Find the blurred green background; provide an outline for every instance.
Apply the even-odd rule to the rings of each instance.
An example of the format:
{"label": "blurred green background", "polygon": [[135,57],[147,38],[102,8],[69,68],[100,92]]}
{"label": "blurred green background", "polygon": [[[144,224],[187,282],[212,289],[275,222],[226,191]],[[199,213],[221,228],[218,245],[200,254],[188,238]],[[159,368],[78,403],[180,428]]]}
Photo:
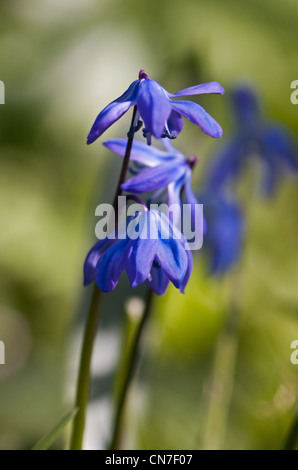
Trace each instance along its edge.
{"label": "blurred green background", "polygon": [[[0,338],[6,345],[6,365],[0,365],[0,449],[29,449],[72,405],[79,348],[78,337],[91,290],[82,288],[82,263],[94,239],[96,204],[111,201],[121,162],[101,146],[101,140],[125,135],[130,118],[126,116],[106,132],[104,138],[87,148],[85,138],[96,115],[105,105],[123,92],[142,68],[171,92],[199,83],[217,80],[227,89],[224,96],[201,96],[198,101],[220,122],[227,136],[233,127],[229,104],[229,89],[243,79],[256,86],[262,98],[266,117],[280,120],[296,133],[298,108],[290,102],[290,83],[297,78],[298,6],[296,0],[225,0],[157,0],[147,3],[130,0],[38,0],[1,1],[0,8],[0,78],[5,84],[5,105],[0,106],[1,269]],[[156,300],[143,352],[141,367],[129,401],[122,444],[124,448],[165,449],[226,448],[233,449],[281,449],[295,415],[298,392],[298,366],[290,363],[291,342],[298,339],[297,181],[282,183],[277,197],[269,201],[254,197],[246,200],[249,216],[245,255],[237,271],[221,280],[209,278],[201,254],[196,258],[193,276],[184,296],[172,289],[162,298]],[[110,401],[115,366],[121,353],[122,300],[128,296],[143,294],[143,290],[129,291],[124,279],[117,296],[106,296],[102,321],[102,336],[94,363],[93,409],[85,448],[101,448],[109,431]],[[206,164],[220,144],[187,122],[176,146],[187,155],[195,153],[201,159],[196,171],[197,184],[203,183]],[[235,289],[240,297],[240,315],[238,329],[226,337],[222,330]],[[217,347],[216,380],[211,380]],[[61,438],[54,446],[62,449],[66,442]]]}

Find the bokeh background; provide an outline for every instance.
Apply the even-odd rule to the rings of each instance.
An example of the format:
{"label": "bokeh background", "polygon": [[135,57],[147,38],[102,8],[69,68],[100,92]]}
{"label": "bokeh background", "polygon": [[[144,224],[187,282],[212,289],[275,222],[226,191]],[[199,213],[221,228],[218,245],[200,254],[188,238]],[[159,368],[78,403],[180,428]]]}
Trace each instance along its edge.
{"label": "bokeh background", "polygon": [[[227,89],[225,96],[205,95],[196,100],[222,124],[225,139],[232,132],[234,123],[230,112],[229,91],[239,81],[249,82],[258,89],[266,118],[279,120],[297,134],[298,108],[290,102],[290,83],[297,78],[298,5],[295,0],[207,0],[152,0],[148,3],[131,0],[12,0],[0,3],[0,78],[5,84],[5,105],[0,105],[0,178],[1,196],[0,269],[0,338],[6,345],[6,365],[0,365],[0,449],[27,449],[52,428],[65,412],[72,408],[82,325],[91,290],[82,288],[82,263],[94,239],[96,204],[111,201],[121,160],[102,147],[100,140],[87,148],[85,138],[99,110],[123,92],[142,68],[171,92],[199,83],[217,80]],[[184,296],[171,287],[164,297],[156,300],[142,351],[142,360],[129,398],[122,441],[123,448],[150,449],[281,449],[295,419],[298,391],[298,365],[290,364],[291,342],[298,339],[297,180],[282,182],[276,197],[268,200],[246,191],[247,229],[245,252],[238,267],[224,278],[217,279],[208,274],[208,261],[200,254],[196,257],[194,273]],[[106,296],[94,358],[92,398],[84,448],[104,448],[109,434],[114,376],[123,346],[123,328],[127,319],[121,303],[131,296],[143,297],[143,290],[130,291],[125,278],[114,294]],[[194,174],[198,188],[203,184],[207,166],[221,143],[206,136],[188,121],[176,145],[187,155],[195,153],[201,160]],[[239,314],[238,327],[228,336],[225,326],[231,299],[238,295]],[[125,136],[130,117],[126,116],[106,132],[105,139]],[[62,435],[53,448],[64,449],[68,436]],[[140,307],[136,300],[125,308],[135,314]]]}

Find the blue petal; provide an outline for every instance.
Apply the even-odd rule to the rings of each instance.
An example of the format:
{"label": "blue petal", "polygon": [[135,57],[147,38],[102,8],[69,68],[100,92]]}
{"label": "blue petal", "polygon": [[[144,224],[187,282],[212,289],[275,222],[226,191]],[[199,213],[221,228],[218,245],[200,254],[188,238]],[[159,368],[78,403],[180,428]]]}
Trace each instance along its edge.
{"label": "blue petal", "polygon": [[130,86],[121,96],[106,106],[100,113],[97,117],[88,135],[87,140],[87,144],[91,144],[99,137],[115,122],[124,114],[126,113],[131,106],[135,104],[139,85],[139,80],[135,80]]}
{"label": "blue petal", "polygon": [[198,204],[198,200],[195,195],[192,189],[192,170],[189,168],[187,168],[185,182],[185,189],[186,199],[188,204]]}
{"label": "blue petal", "polygon": [[177,288],[180,288],[187,270],[188,262],[187,254],[186,254],[184,246],[184,238],[180,231],[171,224],[168,217],[159,211],[153,211],[159,228],[159,237],[156,258],[166,275]]}
{"label": "blue petal", "polygon": [[184,175],[180,177],[180,179],[172,183],[168,186],[168,205],[170,206],[176,204],[180,204],[181,202],[180,194],[185,180],[185,173]]}
{"label": "blue petal", "polygon": [[221,85],[217,82],[208,82],[210,83],[206,83],[190,87],[177,92],[177,93],[173,94],[167,93],[171,97],[180,97],[184,96],[202,94],[206,93],[219,94],[223,94],[225,91]]}
{"label": "blue petal", "polygon": [[137,240],[131,240],[128,245],[126,250],[125,257],[125,269],[129,278],[132,287],[135,288],[136,287],[147,279],[150,273],[155,256],[156,252],[157,244],[157,240],[145,239],[138,238]]}
{"label": "blue petal", "polygon": [[91,249],[87,255],[86,259],[85,259],[83,271],[84,275],[84,285],[88,285],[95,280],[95,269],[98,262],[103,253],[117,240],[110,239],[106,238],[106,239],[98,241]]}
{"label": "blue petal", "polygon": [[[195,224],[196,210],[196,205],[199,204],[198,200],[195,195],[192,189],[191,180],[192,182],[192,171],[189,167],[186,175],[184,187],[186,198],[186,203],[191,205],[190,206],[191,230],[194,231],[196,226]],[[204,232],[204,218],[203,221],[203,226],[199,228],[201,234],[205,233]],[[184,210],[186,209],[185,207]]]}
{"label": "blue petal", "polygon": [[138,175],[131,178],[121,185],[121,189],[128,192],[137,193],[143,193],[153,191],[163,187],[168,186],[171,182],[175,181],[183,176],[185,172],[186,167],[184,163],[178,163],[175,161],[171,163],[164,163],[159,165],[152,168],[148,168]]}
{"label": "blue petal", "polygon": [[95,273],[95,279],[98,286],[103,292],[109,292],[113,290],[116,286],[120,278],[121,274],[124,269],[124,252],[127,245],[127,240],[126,239],[118,241],[110,247],[101,257],[96,266]]}
{"label": "blue petal", "polygon": [[196,103],[189,101],[181,101],[175,102],[171,100],[172,109],[185,117],[195,124],[199,125],[204,132],[212,137],[218,138],[222,136],[222,128],[201,106]]}
{"label": "blue petal", "polygon": [[146,280],[146,284],[158,295],[163,295],[167,289],[170,281],[169,280],[165,273],[164,273],[160,267],[155,267],[153,263],[149,279]]}
{"label": "blue petal", "polygon": [[92,143],[99,137],[115,122],[124,114],[125,114],[132,105],[132,103],[128,101],[123,102],[115,102],[111,103],[106,107],[104,109],[98,116],[95,121],[87,137],[87,143],[88,145]]}
{"label": "blue petal", "polygon": [[164,89],[155,81],[148,79],[141,81],[137,99],[137,104],[140,114],[144,121],[146,129],[156,138],[161,138],[161,137],[165,130],[165,126],[171,112],[171,105]]}
{"label": "blue petal", "polygon": [[183,119],[180,114],[175,111],[172,110],[168,120],[167,123],[168,128],[169,132],[173,137],[178,135],[182,130],[184,125]]}
{"label": "blue petal", "polygon": [[[175,182],[171,183],[168,187],[168,203],[169,209],[172,205],[174,208],[181,205],[181,193],[184,183],[185,179],[185,175],[183,175],[180,179]],[[180,211],[174,210],[171,215],[171,220],[173,225],[176,226],[180,226],[181,218],[181,209]]]}
{"label": "blue petal", "polygon": [[184,248],[181,241],[171,238],[168,240],[159,240],[157,252],[156,257],[166,275],[177,288],[181,287],[187,271],[188,265],[188,258]]}
{"label": "blue petal", "polygon": [[188,249],[186,249],[186,253],[188,261],[188,264],[186,272],[181,285],[180,288],[180,290],[183,294],[185,289],[185,288],[190,278],[192,272],[193,264],[193,257],[191,251]]}
{"label": "blue petal", "polygon": [[[137,162],[150,167],[153,167],[157,165],[168,161],[172,161],[177,158],[174,148],[172,155],[168,152],[160,150],[153,146],[149,146],[142,142],[135,140],[133,143],[131,152],[130,159]],[[121,156],[124,157],[126,149],[127,143],[127,139],[112,139],[103,143],[103,144],[112,151]]]}

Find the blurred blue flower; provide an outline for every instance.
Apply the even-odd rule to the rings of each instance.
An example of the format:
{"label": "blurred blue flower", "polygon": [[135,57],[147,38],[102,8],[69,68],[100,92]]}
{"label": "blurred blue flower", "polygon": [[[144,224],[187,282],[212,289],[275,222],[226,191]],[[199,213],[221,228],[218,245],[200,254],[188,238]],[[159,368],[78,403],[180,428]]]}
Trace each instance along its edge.
{"label": "blurred blue flower", "polygon": [[87,285],[95,280],[99,288],[104,292],[109,292],[115,289],[122,273],[125,270],[133,288],[145,282],[159,295],[163,294],[167,288],[170,281],[183,293],[192,271],[192,254],[187,248],[187,243],[183,235],[175,228],[167,217],[162,212],[154,210],[138,212],[134,217],[129,218],[124,229],[119,229],[115,234],[97,242],[87,255],[84,266],[84,284]]}
{"label": "blurred blue flower", "polygon": [[261,189],[263,193],[269,196],[273,194],[276,190],[278,181],[283,173],[288,172],[298,172],[297,146],[292,134],[285,127],[280,124],[263,119],[257,97],[255,93],[251,88],[245,87],[238,87],[232,93],[232,100],[233,110],[236,122],[236,130],[229,140],[220,147],[219,152],[211,168],[209,176],[209,183],[210,187],[216,190],[224,186],[227,182],[231,182],[237,180],[245,170],[252,158],[257,157],[261,163],[263,175],[261,182]]}
{"label": "blurred blue flower", "polygon": [[[166,151],[160,150],[153,146],[148,147],[145,143],[138,141],[134,141],[131,149],[130,159],[138,164],[141,171],[136,171],[137,175],[129,179],[121,185],[122,190],[136,194],[157,191],[156,195],[160,195],[160,190],[167,189],[168,193],[168,204],[181,204],[181,192],[183,188],[186,196],[186,202],[189,204],[198,204],[197,199],[193,192],[191,183],[192,175],[192,169],[197,161],[196,157],[192,156],[187,159],[184,155],[173,147],[168,139],[163,141]],[[124,157],[127,143],[126,139],[113,139],[102,143],[108,148],[115,153]]]}
{"label": "blurred blue flower", "polygon": [[145,124],[145,127],[143,131],[147,138],[147,141],[150,145],[151,135],[157,138],[166,137],[175,138],[181,131],[183,127],[182,115],[199,126],[207,134],[213,137],[221,137],[222,130],[219,124],[200,106],[196,103],[189,101],[174,101],[170,98],[207,93],[224,94],[224,89],[216,82],[212,82],[199,85],[184,89],[174,94],[169,93],[157,82],[148,78],[145,72],[142,69],[139,74],[139,79],[133,82],[125,92],[118,98],[106,106],[97,117],[93,125],[87,138],[87,144],[90,144],[98,138],[132,106],[136,105],[139,113]]}
{"label": "blurred blue flower", "polygon": [[210,261],[210,273],[218,275],[222,275],[236,265],[241,255],[243,244],[245,227],[243,214],[239,205],[235,199],[231,196],[219,191],[213,192],[205,191],[199,197],[200,201],[204,206],[204,215],[207,227],[204,237],[204,247],[208,254]]}

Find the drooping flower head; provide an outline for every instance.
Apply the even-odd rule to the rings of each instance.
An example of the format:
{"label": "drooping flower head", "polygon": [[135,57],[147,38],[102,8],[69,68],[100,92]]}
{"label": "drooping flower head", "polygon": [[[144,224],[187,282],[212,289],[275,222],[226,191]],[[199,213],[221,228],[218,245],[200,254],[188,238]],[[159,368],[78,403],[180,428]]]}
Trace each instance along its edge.
{"label": "drooping flower head", "polygon": [[184,236],[174,227],[169,219],[162,212],[154,210],[138,212],[134,217],[128,219],[124,231],[123,227],[115,233],[104,239],[97,242],[87,255],[84,266],[84,284],[86,285],[94,281],[103,292],[109,292],[114,290],[119,281],[122,272],[126,271],[132,287],[136,287],[145,281],[158,295],[162,295],[166,290],[170,281],[183,293],[192,271],[192,256]]}
{"label": "drooping flower head", "polygon": [[199,198],[204,206],[204,216],[206,220],[207,228],[204,237],[204,248],[209,259],[210,274],[221,275],[233,268],[238,262],[242,252],[245,230],[244,218],[240,206],[235,198],[230,194],[225,193],[222,191],[210,192],[206,191],[200,194]]}
{"label": "drooping flower head", "polygon": [[106,106],[97,117],[91,129],[87,138],[87,144],[91,144],[99,137],[131,107],[136,105],[139,114],[143,120],[145,125],[143,132],[147,139],[149,146],[151,142],[151,136],[158,138],[167,137],[174,138],[180,133],[183,128],[183,116],[199,126],[208,135],[218,138],[222,136],[222,130],[219,124],[199,105],[191,101],[175,101],[171,98],[177,98],[190,95],[196,95],[206,93],[224,94],[224,89],[216,82],[212,82],[199,85],[184,89],[174,94],[169,93],[157,82],[148,78],[147,74],[142,69],[139,74],[139,79],[134,81],[124,93],[118,98]]}
{"label": "drooping flower head", "polygon": [[[140,165],[140,171],[136,171],[137,174],[121,185],[122,190],[135,194],[140,194],[155,191],[160,195],[162,189],[167,190],[168,194],[168,204],[181,204],[181,192],[183,188],[186,196],[186,202],[189,204],[198,204],[197,199],[193,192],[191,183],[192,177],[192,170],[197,161],[196,156],[191,156],[187,158],[179,151],[173,147],[169,140],[166,139],[162,141],[166,150],[161,150],[154,146],[147,146],[145,143],[135,140],[132,145],[130,159]],[[109,149],[124,158],[127,141],[124,139],[112,139],[103,143]]]}
{"label": "drooping flower head", "polygon": [[209,175],[209,185],[213,190],[217,190],[222,187],[231,182],[235,182],[243,173],[253,158],[257,157],[261,164],[262,172],[261,189],[263,193],[269,196],[274,194],[281,176],[286,173],[298,173],[298,159],[297,144],[290,131],[280,124],[264,119],[260,111],[260,105],[256,94],[251,88],[245,87],[238,87],[231,93],[232,99],[233,111],[236,123],[236,130],[229,140],[225,141],[220,147],[219,152],[215,159]]}

